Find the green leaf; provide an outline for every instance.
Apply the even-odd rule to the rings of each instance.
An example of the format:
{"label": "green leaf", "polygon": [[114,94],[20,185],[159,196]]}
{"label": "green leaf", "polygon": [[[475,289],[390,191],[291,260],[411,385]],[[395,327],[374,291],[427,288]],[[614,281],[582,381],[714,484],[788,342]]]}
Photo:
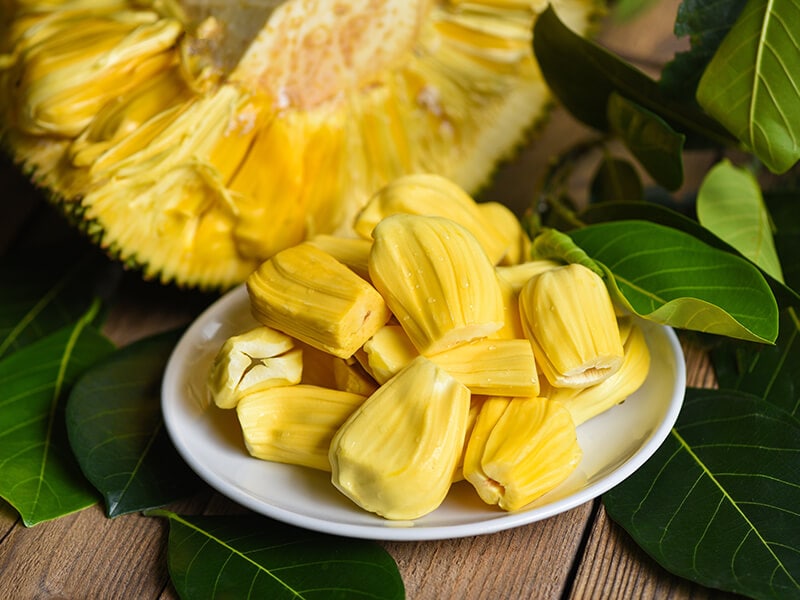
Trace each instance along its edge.
{"label": "green leaf", "polygon": [[584,250],[578,246],[570,236],[555,229],[545,229],[533,239],[531,247],[531,256],[535,259],[550,259],[563,261],[569,263],[576,263],[585,266],[601,276],[605,275],[602,267],[592,260]]}
{"label": "green leaf", "polygon": [[638,544],[667,570],[703,585],[762,599],[800,598],[800,554],[797,550],[800,530],[800,425],[787,413],[755,397],[733,391],[688,389],[683,409],[671,434],[649,461],[629,478],[603,496],[603,502],[610,517],[627,530]]}
{"label": "green leaf", "polygon": [[642,201],[644,195],[642,182],[637,171],[630,162],[610,156],[604,156],[592,179],[591,186],[591,196],[593,202],[625,201]]}
{"label": "green leaf", "polygon": [[[589,224],[626,220],[645,220],[682,231],[715,248],[731,253],[741,254],[736,249],[702,226],[695,220],[667,207],[647,202],[608,202],[590,206],[578,216],[582,221]],[[784,276],[795,275],[794,279],[790,278],[786,280],[796,282],[793,289],[764,273],[778,303],[782,307],[800,304],[800,294],[793,290],[800,289],[800,266],[794,267],[797,261],[792,260],[799,250],[800,236],[789,234],[783,237],[779,231],[775,238],[776,247],[785,264],[789,264],[789,270],[784,270]]]}
{"label": "green leaf", "polygon": [[360,598],[401,600],[404,596],[404,586],[395,562],[381,546],[372,542],[319,534],[260,517],[240,516],[189,517],[162,510],[148,511],[147,515],[166,517],[170,523],[168,558],[170,576],[181,598],[188,600],[211,598],[267,598],[271,600],[290,599],[345,599]]}
{"label": "green leaf", "polygon": [[775,345],[747,344],[721,344],[713,349],[710,354],[719,386],[751,394],[780,407],[800,422],[800,322],[795,308],[781,312],[780,333]]}
{"label": "green leaf", "polygon": [[96,303],[84,316],[71,326],[62,329],[32,344],[0,361],[0,491],[0,495],[18,510],[25,524],[29,526],[80,510],[95,503],[97,499],[91,487],[82,475],[69,447],[64,424],[64,405],[69,388],[84,370],[113,351],[113,345],[90,324],[99,307]]}
{"label": "green leaf", "polygon": [[674,129],[687,135],[686,147],[705,146],[710,141],[716,144],[730,144],[735,140],[726,130],[691,103],[680,102],[669,98],[662,91],[658,83],[634,67],[598,45],[573,32],[560,21],[552,7],[548,7],[536,20],[533,37],[534,52],[548,86],[567,110],[584,123],[605,132],[609,131],[607,107],[610,95],[615,92],[660,116]]}
{"label": "green leaf", "polygon": [[85,476],[102,494],[105,500],[107,516],[112,517],[163,505],[186,496],[197,490],[199,481],[176,453],[165,430],[160,407],[160,383],[166,363],[181,332],[172,331],[138,341],[118,351],[85,372],[72,389],[66,408],[66,422],[70,445]]}
{"label": "green leaf", "polygon": [[615,92],[609,95],[608,106],[608,118],[611,130],[625,145],[657,183],[669,190],[677,190],[683,184],[683,163],[682,156],[685,136],[676,132],[659,116]]}
{"label": "green leaf", "polygon": [[633,312],[656,322],[676,327],[749,340],[773,342],[778,334],[778,310],[776,301],[764,277],[751,263],[735,255],[716,249],[681,231],[645,221],[619,221],[589,226],[569,233],[572,238],[590,257],[608,269],[611,289]]}
{"label": "green leaf", "polygon": [[728,243],[776,280],[783,282],[783,274],[773,240],[771,222],[762,196],[760,187],[754,176],[747,170],[735,167],[727,160],[723,160],[712,168],[706,175],[699,188],[697,198],[697,214],[700,224]]}
{"label": "green leaf", "polygon": [[697,93],[698,103],[740,140],[774,173],[784,173],[800,159],[800,121],[797,117],[797,107],[800,100],[800,73],[796,67],[800,62],[800,39],[797,35],[796,25],[800,20],[800,4],[792,0],[749,0],[734,26],[726,36],[701,78]]}
{"label": "green leaf", "polygon": [[684,0],[679,6],[675,21],[674,32],[677,38],[689,36],[690,50],[677,53],[672,60],[663,67],[661,75],[660,85],[667,95],[674,98],[693,98],[702,75],[724,37],[733,25],[745,4],[746,0]]}
{"label": "green leaf", "polygon": [[0,358],[20,349],[63,327],[73,323],[90,307],[96,295],[92,285],[87,283],[91,281],[99,266],[93,255],[78,251],[71,245],[47,249],[38,253],[28,252],[20,256],[16,255],[5,257],[0,264],[0,277],[3,281],[12,283],[3,287],[3,292],[0,296]]}

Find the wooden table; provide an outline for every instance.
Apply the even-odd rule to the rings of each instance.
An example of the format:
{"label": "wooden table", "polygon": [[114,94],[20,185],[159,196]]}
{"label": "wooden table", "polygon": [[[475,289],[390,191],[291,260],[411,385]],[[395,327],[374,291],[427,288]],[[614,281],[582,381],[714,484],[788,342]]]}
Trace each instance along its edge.
{"label": "wooden table", "polygon": [[[547,520],[496,534],[451,540],[416,542],[384,542],[384,546],[397,561],[410,599],[548,599],[552,598],[645,599],[695,599],[728,598],[733,596],[709,590],[668,574],[643,553],[621,528],[609,521],[599,499]],[[166,556],[167,523],[163,520],[132,514],[108,520],[99,506],[27,529],[13,508],[0,499],[0,599],[161,599],[178,597],[168,578]],[[195,296],[141,282],[132,274],[125,305],[116,307],[106,327],[106,334],[120,345],[190,320],[201,306]],[[548,157],[587,132],[563,113],[558,111],[536,141],[513,162],[500,168],[495,185],[487,195],[521,209],[530,202],[535,180],[546,166]],[[633,24],[608,26],[601,37],[608,46],[647,68],[669,59],[677,46],[670,32],[677,5],[676,0],[666,0]],[[225,514],[245,511],[208,488],[192,498],[168,508],[187,514]],[[30,206],[11,206],[8,185],[4,184],[0,228],[0,250],[17,233]],[[685,346],[690,386],[712,386],[713,376],[702,352]],[[702,156],[687,163],[690,186],[693,172],[702,173],[708,164]]]}

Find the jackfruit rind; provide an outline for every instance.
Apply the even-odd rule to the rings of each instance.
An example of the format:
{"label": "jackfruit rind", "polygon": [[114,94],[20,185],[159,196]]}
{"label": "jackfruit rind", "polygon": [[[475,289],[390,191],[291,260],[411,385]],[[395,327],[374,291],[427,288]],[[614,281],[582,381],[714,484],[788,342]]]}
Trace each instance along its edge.
{"label": "jackfruit rind", "polygon": [[[532,24],[546,3],[475,1],[390,0],[380,3],[285,0],[268,3],[260,16],[248,5],[220,4],[216,15],[202,3],[117,0],[51,2],[34,0],[10,2],[0,37],[0,137],[13,159],[70,212],[102,247],[128,265],[138,265],[146,277],[197,287],[228,287],[241,281],[267,257],[314,234],[349,230],[353,217],[372,193],[401,174],[436,173],[450,178],[471,193],[488,180],[497,162],[511,155],[551,99],[532,54]],[[560,0],[554,4],[563,22],[583,33],[599,11],[596,0]]]}

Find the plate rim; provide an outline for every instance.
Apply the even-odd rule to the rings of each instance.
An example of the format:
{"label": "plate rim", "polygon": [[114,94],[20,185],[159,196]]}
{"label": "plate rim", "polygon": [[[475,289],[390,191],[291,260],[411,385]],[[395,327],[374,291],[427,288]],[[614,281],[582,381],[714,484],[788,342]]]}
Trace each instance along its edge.
{"label": "plate rim", "polygon": [[[161,410],[170,440],[181,457],[196,474],[218,493],[259,514],[305,529],[344,537],[390,541],[418,541],[451,539],[495,533],[547,519],[577,507],[601,495],[630,476],[652,456],[668,436],[677,419],[685,398],[686,380],[685,357],[676,333],[673,328],[642,319],[646,327],[657,329],[665,336],[675,367],[675,383],[665,416],[643,444],[629,457],[611,472],[583,488],[550,503],[530,509],[506,513],[491,519],[459,524],[396,526],[390,520],[376,525],[344,523],[298,513],[263,501],[225,480],[198,459],[192,449],[186,446],[174,418],[173,403],[180,402],[173,394],[182,365],[182,358],[200,332],[228,308],[246,300],[246,285],[241,284],[222,295],[199,314],[183,333],[168,359],[161,385]],[[290,468],[302,468],[289,465],[285,465]]]}

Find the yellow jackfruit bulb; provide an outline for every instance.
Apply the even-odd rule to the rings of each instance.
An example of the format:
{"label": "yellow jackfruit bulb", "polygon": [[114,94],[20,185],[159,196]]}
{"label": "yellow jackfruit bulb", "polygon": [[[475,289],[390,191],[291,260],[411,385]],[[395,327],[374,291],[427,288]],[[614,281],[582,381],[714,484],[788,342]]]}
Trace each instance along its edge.
{"label": "yellow jackfruit bulb", "polygon": [[366,239],[371,238],[373,229],[383,218],[399,213],[426,216],[438,216],[447,218],[460,224],[473,234],[483,247],[492,263],[497,263],[508,253],[511,243],[503,232],[484,216],[477,204],[463,189],[450,179],[434,174],[413,174],[397,178],[374,194],[363,209],[357,215],[354,226],[357,233]]}
{"label": "yellow jackfruit bulb", "polygon": [[465,228],[446,218],[396,214],[383,219],[373,230],[374,239],[369,261],[371,280],[420,353],[431,354],[492,334],[503,326],[504,314],[503,300],[494,268],[480,244]]}
{"label": "yellow jackfruit bulb", "polygon": [[220,348],[212,364],[207,381],[209,394],[214,403],[221,408],[234,408],[241,396],[255,389],[290,385],[299,383],[303,370],[302,351],[294,346],[292,338],[269,327],[258,327],[238,335],[228,338]]}
{"label": "yellow jackfruit bulb", "polygon": [[419,353],[404,330],[399,325],[387,324],[376,332],[363,346],[368,369],[376,380],[381,384],[386,382],[420,354]]}
{"label": "yellow jackfruit bulb", "polygon": [[525,339],[483,339],[453,348],[429,357],[437,364],[469,388],[471,393],[492,396],[538,396],[540,388],[534,356],[530,343]]}
{"label": "yellow jackfruit bulb", "polygon": [[537,259],[535,260],[529,260],[513,265],[499,265],[496,267],[498,275],[501,279],[510,285],[518,294],[531,278],[543,272],[564,265],[551,259]]}
{"label": "yellow jackfruit bulb", "polygon": [[483,501],[509,511],[518,510],[559,485],[574,471],[583,455],[577,440],[575,426],[568,411],[560,404],[541,397],[524,397],[516,398],[490,397],[484,401],[471,432],[464,458],[464,476],[474,487]]}
{"label": "yellow jackfruit bulb", "polygon": [[519,308],[518,293],[511,284],[502,277],[498,276],[497,280],[501,293],[504,310],[504,322],[503,326],[491,335],[490,338],[505,339],[524,339],[525,335],[520,316]]}
{"label": "yellow jackfruit bulb", "polygon": [[241,397],[236,409],[247,450],[254,457],[265,460],[303,466],[330,472],[328,452],[332,438],[346,420],[364,401],[365,397],[358,394],[303,384],[291,386],[271,388],[250,392]]}
{"label": "yellow jackfruit bulb", "polygon": [[519,302],[522,324],[533,347],[539,369],[554,387],[582,387],[595,384],[612,375],[621,367],[624,355],[617,320],[609,293],[601,277],[586,267],[578,264],[570,264],[546,271],[530,279],[520,293]]}
{"label": "yellow jackfruit bulb", "polygon": [[283,250],[264,263],[247,278],[247,285],[252,313],[258,321],[341,358],[349,358],[370,337],[389,320],[391,315],[382,297],[372,286],[324,251],[309,243],[303,243]]}
{"label": "yellow jackfruit bulb", "polygon": [[[468,3],[439,0],[271,0],[264,2],[222,2],[130,0],[64,1],[3,2],[0,42],[0,137],[9,154],[101,247],[127,265],[140,267],[146,277],[193,287],[227,288],[239,283],[272,254],[320,233],[352,233],[353,219],[373,193],[396,178],[413,173],[435,173],[451,179],[471,194],[486,184],[499,162],[510,157],[544,116],[553,99],[534,57],[531,35],[542,6],[531,2],[472,0]],[[553,0],[560,17],[573,31],[586,33],[601,10],[600,0]]]}
{"label": "yellow jackfruit bulb", "polygon": [[639,325],[632,325],[624,343],[624,357],[622,365],[618,371],[600,383],[583,388],[549,388],[541,392],[549,398],[561,402],[569,411],[577,426],[588,420],[623,402],[643,384],[647,377],[650,365],[650,354],[644,334]]}
{"label": "yellow jackfruit bulb", "polygon": [[478,203],[478,207],[485,220],[493,224],[494,228],[503,235],[505,240],[506,252],[501,259],[498,264],[503,265],[515,265],[530,259],[532,243],[530,238],[523,228],[519,218],[506,206],[498,202],[489,201]]}
{"label": "yellow jackfruit bulb", "polygon": [[334,436],[329,451],[333,485],[363,509],[393,520],[410,520],[418,518],[436,509],[448,493],[456,466],[461,456],[470,407],[470,393],[465,387],[425,357],[420,356],[376,391],[351,415]]}
{"label": "yellow jackfruit bulb", "polygon": [[325,251],[365,280],[369,281],[368,263],[371,246],[371,241],[359,238],[349,238],[324,234],[318,234],[307,241]]}

